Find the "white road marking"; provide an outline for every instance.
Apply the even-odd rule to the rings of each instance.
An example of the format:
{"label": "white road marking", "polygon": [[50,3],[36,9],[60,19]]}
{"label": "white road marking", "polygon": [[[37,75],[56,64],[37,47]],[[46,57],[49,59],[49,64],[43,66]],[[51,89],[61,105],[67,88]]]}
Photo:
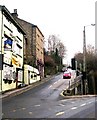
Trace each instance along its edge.
{"label": "white road marking", "polygon": [[88,104],[91,104],[93,102],[88,102]]}
{"label": "white road marking", "polygon": [[16,110],[13,110],[13,112],[16,112]]}
{"label": "white road marking", "polygon": [[56,84],[58,82],[53,83]]}
{"label": "white road marking", "polygon": [[61,100],[63,102],[68,100]]}
{"label": "white road marking", "polygon": [[35,107],[39,107],[41,105],[34,105]]}
{"label": "white road marking", "polygon": [[64,114],[64,112],[65,111],[56,113],[56,117],[57,116]]}
{"label": "white road marking", "polygon": [[25,110],[27,108],[22,108],[22,110]]}
{"label": "white road marking", "polygon": [[61,106],[66,106],[63,104],[58,104]]}
{"label": "white road marking", "polygon": [[49,88],[53,87],[51,86],[53,85],[49,86]]}
{"label": "white road marking", "polygon": [[72,102],[70,103],[74,103],[76,102]]}
{"label": "white road marking", "polygon": [[73,110],[78,108],[76,107],[74,107],[70,109],[72,109]]}
{"label": "white road marking", "polygon": [[87,104],[85,103],[83,104],[79,105],[81,106],[85,106]]}
{"label": "white road marking", "polygon": [[32,112],[29,112],[29,114],[32,114]]}
{"label": "white road marking", "polygon": [[92,101],[91,101],[87,103],[89,103],[90,104],[94,102]]}

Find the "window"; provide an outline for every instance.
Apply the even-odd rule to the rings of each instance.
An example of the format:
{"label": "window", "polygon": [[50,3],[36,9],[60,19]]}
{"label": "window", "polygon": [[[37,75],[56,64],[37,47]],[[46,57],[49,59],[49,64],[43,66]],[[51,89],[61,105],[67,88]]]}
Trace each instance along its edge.
{"label": "window", "polygon": [[16,37],[21,41],[22,41],[17,35]]}
{"label": "window", "polygon": [[17,45],[17,54],[21,56],[22,51],[22,47],[18,44]]}
{"label": "window", "polygon": [[5,29],[6,27],[12,34],[13,31],[8,27],[4,24]]}

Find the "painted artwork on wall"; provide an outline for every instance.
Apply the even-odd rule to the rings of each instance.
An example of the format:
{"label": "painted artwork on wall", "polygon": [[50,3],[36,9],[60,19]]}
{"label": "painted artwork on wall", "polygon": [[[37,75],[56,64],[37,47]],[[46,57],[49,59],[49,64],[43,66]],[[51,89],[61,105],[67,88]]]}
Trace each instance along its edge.
{"label": "painted artwork on wall", "polygon": [[12,45],[13,41],[11,39],[7,38],[4,40],[4,50],[6,51],[7,50],[11,50],[12,49]]}

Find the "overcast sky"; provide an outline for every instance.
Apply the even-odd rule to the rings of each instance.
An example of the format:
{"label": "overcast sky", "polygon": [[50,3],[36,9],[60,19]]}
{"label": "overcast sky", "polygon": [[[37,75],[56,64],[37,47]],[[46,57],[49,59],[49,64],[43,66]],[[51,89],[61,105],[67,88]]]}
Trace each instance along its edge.
{"label": "overcast sky", "polygon": [[64,60],[65,63],[70,63],[72,58],[74,57],[74,54],[80,51],[81,53],[83,50],[83,32],[84,26],[87,26],[86,29],[86,40],[87,44],[92,44],[90,45],[95,46],[95,27],[86,25],[90,25],[95,23],[95,4],[96,0],[14,0],[0,0],[0,4],[6,6],[8,10],[12,13],[14,9],[18,9],[17,10],[19,17],[20,18],[25,20],[33,24],[37,25],[43,34],[44,34],[45,40],[47,40],[48,36],[52,34],[54,34],[58,36],[66,47],[67,51],[67,55],[65,59]]}

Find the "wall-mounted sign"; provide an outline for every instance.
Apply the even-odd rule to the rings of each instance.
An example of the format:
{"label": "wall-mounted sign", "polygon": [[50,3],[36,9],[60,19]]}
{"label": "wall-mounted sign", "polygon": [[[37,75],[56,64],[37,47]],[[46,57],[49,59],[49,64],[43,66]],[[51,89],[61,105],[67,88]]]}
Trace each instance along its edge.
{"label": "wall-mounted sign", "polygon": [[17,58],[13,57],[12,58],[12,65],[15,65],[19,67],[19,62]]}
{"label": "wall-mounted sign", "polygon": [[12,60],[11,55],[12,55],[10,51],[5,51],[4,56],[4,63],[6,63],[10,65],[11,63],[11,58]]}

